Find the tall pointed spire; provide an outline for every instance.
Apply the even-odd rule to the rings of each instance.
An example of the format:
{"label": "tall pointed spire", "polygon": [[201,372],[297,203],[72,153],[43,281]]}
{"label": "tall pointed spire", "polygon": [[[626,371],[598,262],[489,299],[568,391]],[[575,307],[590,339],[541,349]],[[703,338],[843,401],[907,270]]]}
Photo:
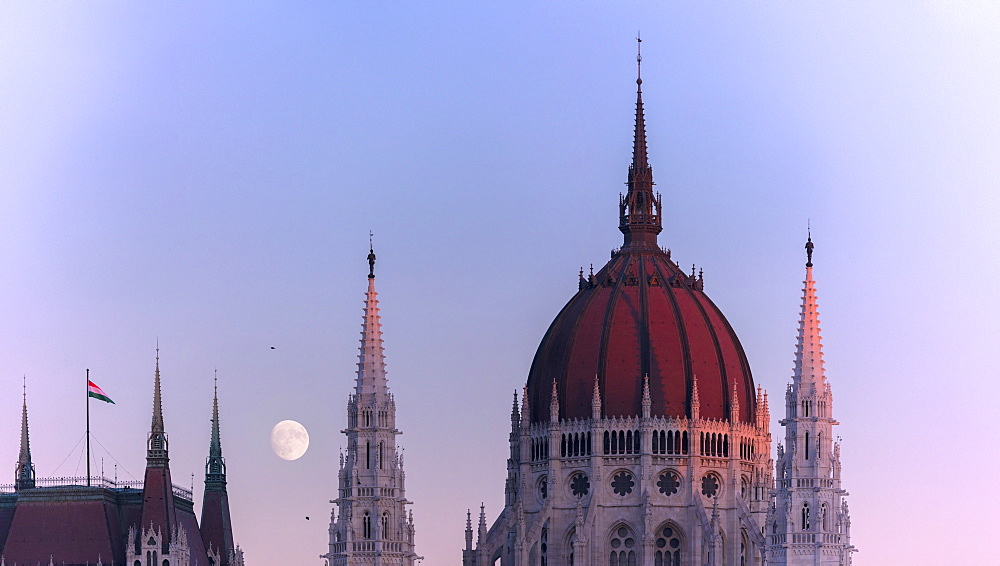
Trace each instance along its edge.
{"label": "tall pointed spire", "polygon": [[205,547],[219,549],[220,557],[219,566],[231,566],[237,548],[234,541],[226,483],[226,464],[222,454],[218,401],[217,374],[214,389],[211,437],[208,457],[206,463],[205,490],[204,488],[201,521],[201,536]]}
{"label": "tall pointed spire", "polygon": [[157,343],[154,376],[154,387],[153,408],[151,428],[147,444],[147,467],[167,467],[169,458],[167,436],[165,432],[161,401],[161,387],[159,363],[159,349]]}
{"label": "tall pointed spire", "polygon": [[625,235],[624,247],[656,248],[656,237],[662,229],[661,210],[662,212],[660,195],[653,193],[652,169],[648,161],[648,156],[641,85],[641,39],[637,36],[637,95],[633,149],[633,159],[628,171],[627,194],[620,198],[620,223],[619,228]]}
{"label": "tall pointed spire", "polygon": [[35,469],[31,459],[28,429],[28,421],[26,401],[26,377],[23,386],[23,396],[20,453],[16,468],[15,487],[16,490],[35,488]]}
{"label": "tall pointed spire", "polygon": [[822,393],[820,388],[825,382],[825,374],[823,364],[818,305],[814,281],[812,272],[813,268],[812,259],[814,245],[809,234],[805,248],[807,253],[806,278],[804,282],[803,295],[797,340],[793,380],[799,384],[813,384],[817,389],[817,393]]}
{"label": "tall pointed spire", "polygon": [[384,349],[374,273],[376,257],[370,242],[370,252],[367,258],[369,265],[368,284],[361,337],[356,387],[357,395],[374,394],[378,396],[388,396],[388,391],[385,364]]}
{"label": "tall pointed spire", "polygon": [[222,453],[220,429],[217,387],[217,376],[216,374],[214,389],[211,435],[209,454],[206,464],[206,472],[205,487],[206,491],[213,490],[225,489],[226,481],[226,465]]}

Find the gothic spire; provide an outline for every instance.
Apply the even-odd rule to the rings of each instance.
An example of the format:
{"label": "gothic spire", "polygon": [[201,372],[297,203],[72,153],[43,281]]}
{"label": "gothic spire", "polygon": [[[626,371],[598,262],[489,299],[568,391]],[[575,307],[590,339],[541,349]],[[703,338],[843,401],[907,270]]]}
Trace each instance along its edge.
{"label": "gothic spire", "polygon": [[212,424],[209,454],[206,464],[206,490],[214,490],[225,489],[226,481],[226,465],[222,453],[220,430],[218,402],[217,387],[217,375],[215,381],[213,403]]}
{"label": "gothic spire", "polygon": [[162,413],[161,398],[161,388],[159,362],[159,349],[157,344],[154,377],[154,385],[153,408],[151,428],[147,444],[147,467],[166,467],[168,462],[168,446]]}
{"label": "gothic spire", "polygon": [[813,270],[812,257],[814,247],[810,233],[805,248],[807,253],[806,278],[804,282],[803,295],[797,340],[793,381],[797,384],[811,383],[815,386],[821,386],[825,381],[825,374],[823,366],[818,304],[812,270]]}
{"label": "gothic spire", "polygon": [[661,214],[661,200],[659,195],[653,193],[652,169],[648,161],[648,157],[641,85],[641,38],[636,37],[640,49],[637,54],[637,95],[633,149],[633,157],[628,173],[628,193],[620,199],[620,223],[619,228],[625,235],[625,247],[647,247],[656,248],[656,237],[662,229]]}
{"label": "gothic spire", "polygon": [[357,395],[372,394],[380,396],[388,396],[388,391],[385,366],[384,349],[375,281],[374,268],[376,258],[372,246],[367,259],[369,264],[368,287],[363,319],[356,386]]}
{"label": "gothic spire", "polygon": [[22,416],[20,450],[19,457],[16,468],[15,487],[17,490],[35,488],[35,469],[31,459],[28,429],[28,421],[26,401],[26,382],[23,385],[23,395]]}

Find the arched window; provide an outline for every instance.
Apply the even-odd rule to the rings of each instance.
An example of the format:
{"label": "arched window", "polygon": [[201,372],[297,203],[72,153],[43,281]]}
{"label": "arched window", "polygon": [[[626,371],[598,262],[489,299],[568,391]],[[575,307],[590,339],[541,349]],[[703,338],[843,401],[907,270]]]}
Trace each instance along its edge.
{"label": "arched window", "polygon": [[804,435],[805,443],[804,441],[805,451],[805,460],[809,460],[809,433],[805,431],[805,437]]}
{"label": "arched window", "polygon": [[548,547],[548,532],[547,528],[543,528],[541,532],[540,541],[540,566],[548,566],[548,557],[547,553]]}
{"label": "arched window", "polygon": [[605,431],[604,434],[604,453],[605,455],[610,454],[610,435],[609,431]]}
{"label": "arched window", "polygon": [[370,443],[366,441],[366,469],[370,469],[371,467],[370,463],[371,457],[371,450]]}
{"label": "arched window", "polygon": [[820,507],[821,525],[824,532],[829,530],[829,526],[828,509],[826,503],[822,503]]}
{"label": "arched window", "polygon": [[654,557],[654,566],[680,566],[681,562],[681,541],[680,536],[676,529],[672,526],[668,525],[659,530],[656,534]]}
{"label": "arched window", "polygon": [[747,534],[745,530],[742,530],[741,535],[740,562],[740,566],[748,566],[751,564],[750,557],[750,546]]}
{"label": "arched window", "polygon": [[628,527],[622,525],[615,530],[612,534],[610,542],[610,547],[609,566],[637,566],[636,543],[634,535]]}
{"label": "arched window", "polygon": [[384,469],[384,442],[380,440],[378,453],[379,467],[380,469]]}
{"label": "arched window", "polygon": [[381,529],[380,538],[383,540],[389,540],[389,512],[384,512],[381,518]]}
{"label": "arched window", "polygon": [[372,535],[372,529],[371,518],[368,512],[365,512],[362,521],[362,535],[364,539],[371,539]]}
{"label": "arched window", "polygon": [[808,531],[810,527],[810,512],[809,505],[806,501],[803,505],[801,513],[801,527],[803,531]]}

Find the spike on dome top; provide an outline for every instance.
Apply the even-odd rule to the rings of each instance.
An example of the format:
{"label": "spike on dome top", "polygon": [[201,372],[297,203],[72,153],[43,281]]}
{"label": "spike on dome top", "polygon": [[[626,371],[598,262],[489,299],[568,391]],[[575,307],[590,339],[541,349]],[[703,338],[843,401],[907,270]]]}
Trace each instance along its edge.
{"label": "spike on dome top", "polygon": [[374,269],[376,258],[373,249],[373,242],[372,244],[373,233],[370,232],[370,252],[367,258],[369,265],[370,271],[368,277],[370,279],[374,279]]}
{"label": "spike on dome top", "polygon": [[[624,248],[657,249],[656,237],[662,230],[661,212],[662,208],[660,195],[653,192],[652,167],[649,165],[641,86],[641,50],[637,55],[637,95],[633,149],[633,158],[628,170],[627,193],[620,197],[619,207],[620,219],[619,229],[624,233]],[[637,42],[641,47],[641,39],[637,37]]]}

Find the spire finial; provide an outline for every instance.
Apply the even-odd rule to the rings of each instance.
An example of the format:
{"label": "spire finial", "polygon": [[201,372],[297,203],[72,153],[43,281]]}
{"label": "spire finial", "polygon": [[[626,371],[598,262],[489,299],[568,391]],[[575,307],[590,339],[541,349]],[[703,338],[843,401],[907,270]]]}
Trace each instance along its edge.
{"label": "spire finial", "polygon": [[642,60],[641,51],[641,35],[637,30],[637,38],[636,36],[637,44],[637,84],[639,87],[639,91],[641,94],[641,86],[642,82],[641,75],[641,64]]}
{"label": "spire finial", "polygon": [[814,245],[811,239],[811,229],[810,222],[811,221],[807,220],[807,244],[806,242],[805,247],[807,254],[807,260],[806,267],[813,267],[812,260],[812,256]]}
{"label": "spire finial", "polygon": [[374,279],[374,269],[376,258],[373,249],[373,234],[374,233],[370,232],[370,252],[367,258],[369,263],[370,271],[368,277],[370,279]]}

